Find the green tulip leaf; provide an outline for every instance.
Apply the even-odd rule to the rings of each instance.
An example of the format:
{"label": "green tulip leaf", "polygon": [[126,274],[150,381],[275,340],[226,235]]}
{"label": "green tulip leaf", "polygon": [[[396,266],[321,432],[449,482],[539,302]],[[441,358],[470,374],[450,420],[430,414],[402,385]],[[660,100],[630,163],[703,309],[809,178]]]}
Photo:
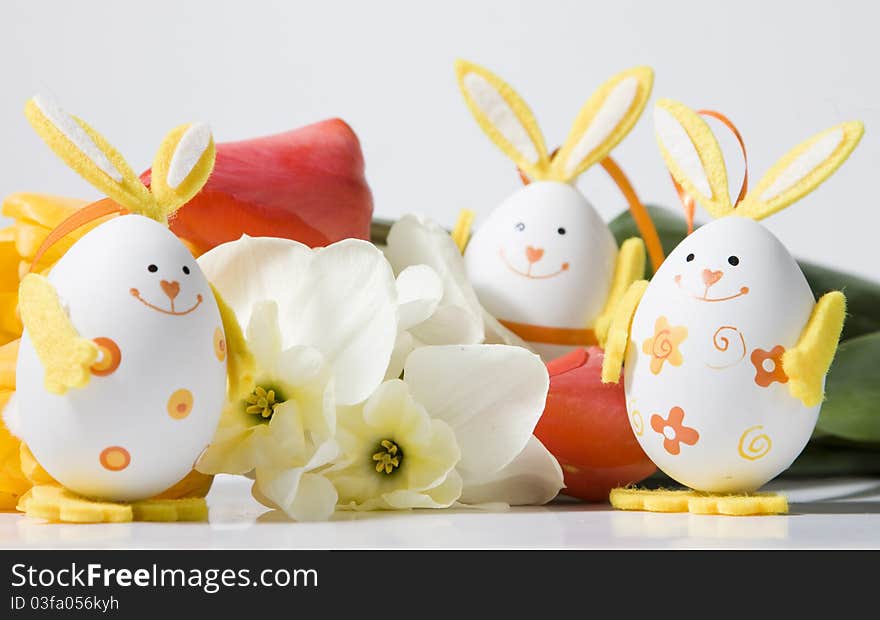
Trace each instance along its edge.
{"label": "green tulip leaf", "polygon": [[841,343],[826,382],[826,400],[822,407],[818,423],[819,430],[833,436],[860,442],[880,442],[880,331]]}

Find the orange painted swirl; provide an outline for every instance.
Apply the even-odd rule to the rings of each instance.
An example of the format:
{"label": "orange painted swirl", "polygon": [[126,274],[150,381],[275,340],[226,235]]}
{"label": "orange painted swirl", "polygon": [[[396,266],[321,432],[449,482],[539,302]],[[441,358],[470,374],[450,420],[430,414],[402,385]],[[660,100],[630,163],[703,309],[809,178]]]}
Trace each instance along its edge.
{"label": "orange painted swirl", "polygon": [[722,326],[717,329],[712,338],[713,345],[716,350],[725,353],[730,349],[732,342],[740,344],[736,350],[731,350],[732,354],[736,355],[735,359],[719,365],[706,363],[708,367],[714,369],[723,369],[731,367],[737,364],[745,357],[747,350],[743,335],[736,327],[730,326]]}
{"label": "orange painted swirl", "polygon": [[670,330],[663,330],[656,333],[652,343],[652,356],[659,359],[666,359],[675,349],[675,344],[671,341]]}

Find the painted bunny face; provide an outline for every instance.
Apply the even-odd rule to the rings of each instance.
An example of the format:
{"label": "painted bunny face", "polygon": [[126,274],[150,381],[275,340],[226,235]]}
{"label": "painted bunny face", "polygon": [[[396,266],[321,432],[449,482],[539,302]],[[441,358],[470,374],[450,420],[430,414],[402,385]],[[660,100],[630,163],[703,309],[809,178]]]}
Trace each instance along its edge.
{"label": "painted bunny face", "polygon": [[[619,249],[609,229],[583,195],[572,185],[579,175],[595,164],[606,159],[611,150],[627,135],[638,119],[650,95],[654,75],[648,67],[638,67],[621,72],[602,84],[581,108],[563,145],[550,153],[533,114],[512,87],[483,67],[461,60],[455,65],[460,89],[475,120],[491,140],[515,164],[529,184],[511,196],[487,217],[466,248],[465,257],[468,273],[482,304],[494,315],[547,358],[558,356],[573,346],[585,346],[596,343],[594,328],[607,307]],[[613,163],[607,168],[616,181],[622,176]]]}
{"label": "painted bunny face", "polygon": [[683,241],[668,258],[662,269],[671,279],[666,285],[677,289],[688,298],[707,304],[719,304],[745,298],[739,305],[751,305],[757,298],[759,305],[763,293],[776,289],[781,290],[785,287],[780,280],[799,273],[789,254],[775,236],[760,224],[746,218],[734,216],[715,221],[702,227]]}
{"label": "painted bunny face", "polygon": [[[617,246],[607,226],[595,210],[576,188],[560,182],[537,182],[520,189],[493,211],[475,234],[464,254],[468,273],[481,300],[490,312],[505,319],[520,322],[573,327],[581,324],[583,316],[595,316],[602,308],[612,275]],[[593,291],[595,295],[584,295],[585,290]]]}

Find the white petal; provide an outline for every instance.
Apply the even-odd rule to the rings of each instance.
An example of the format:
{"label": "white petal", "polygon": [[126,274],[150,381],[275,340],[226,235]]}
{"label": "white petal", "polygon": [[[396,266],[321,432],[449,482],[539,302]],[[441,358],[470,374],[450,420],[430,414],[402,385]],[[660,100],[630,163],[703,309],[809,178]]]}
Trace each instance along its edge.
{"label": "white petal", "polygon": [[306,465],[306,470],[312,470],[320,468],[333,462],[340,454],[339,444],[333,439],[322,442],[316,449],[311,458]]}
{"label": "white petal", "polygon": [[429,319],[412,328],[413,335],[423,343],[432,345],[453,344],[477,344],[482,342],[484,338],[483,324],[469,309],[459,306],[447,305],[439,307]]}
{"label": "white petal", "polygon": [[537,438],[531,437],[524,450],[508,465],[497,472],[486,477],[464,476],[464,487],[460,501],[469,504],[481,504],[495,502],[501,502],[511,505],[540,505],[551,501],[564,486],[562,471],[556,459]]}
{"label": "white petal", "polygon": [[258,469],[252,491],[254,498],[267,507],[280,509],[293,519],[300,521],[314,521],[327,520],[334,512],[337,499],[336,490],[326,478],[317,474],[306,473],[300,468],[281,471],[268,471]]}
{"label": "white petal", "polygon": [[[393,225],[389,233],[385,252],[395,272],[399,273],[411,265],[428,265],[438,274],[443,286],[443,294],[438,311],[427,322],[442,320],[443,324],[416,334],[419,339],[431,344],[471,344],[483,341],[482,310],[475,292],[469,281],[461,253],[449,234],[441,227],[429,219],[411,215],[405,215]],[[456,312],[440,313],[446,307],[456,308]],[[466,323],[450,331],[455,322]]]}
{"label": "white petal", "polygon": [[489,312],[484,309],[483,316],[485,335],[485,344],[504,344],[522,347],[532,351],[532,348],[516,334],[504,326],[494,317]]}
{"label": "white petal", "polygon": [[281,350],[281,337],[278,322],[278,308],[277,303],[271,300],[266,300],[255,303],[246,330],[246,338],[248,346],[260,366],[264,365],[273,366]]}
{"label": "white petal", "polygon": [[363,241],[348,239],[316,251],[314,260],[298,287],[308,293],[297,299],[282,318],[283,334],[286,346],[297,344],[313,346],[322,352],[333,373],[337,399],[342,404],[357,403],[367,398],[384,378],[397,334],[397,296],[396,285],[391,268],[381,252],[373,245]]}
{"label": "white petal", "polygon": [[336,427],[336,413],[334,387],[329,368],[325,362],[322,354],[315,348],[303,346],[295,346],[280,353],[275,370],[282,385],[291,392],[286,397],[295,399],[301,415],[304,429],[309,432],[322,438],[334,436]]}
{"label": "white petal", "polygon": [[404,489],[385,494],[381,497],[389,507],[395,509],[426,508],[436,509],[449,507],[460,497],[462,489],[462,480],[458,473],[454,470],[449,473],[444,482],[427,491],[416,491]]}
{"label": "white petal", "polygon": [[413,337],[409,331],[400,331],[395,342],[388,368],[385,375],[384,379],[387,380],[400,378],[403,368],[406,359],[419,343]]}
{"label": "white petal", "polygon": [[543,410],[549,385],[548,371],[539,357],[522,348],[502,345],[473,345],[469,346],[434,346],[417,349],[411,353],[405,365],[404,379],[416,401],[423,405],[432,417],[444,419],[454,429],[462,454],[458,469],[468,475],[483,477],[496,472],[511,462],[525,447]]}
{"label": "white petal", "polygon": [[398,299],[399,321],[399,330],[407,329],[428,319],[435,311],[443,294],[443,286],[436,272],[430,267],[426,265],[412,265],[401,271],[396,280]]}
{"label": "white petal", "polygon": [[254,303],[266,300],[275,300],[278,304],[280,316],[285,316],[288,308],[302,294],[297,283],[312,262],[312,250],[303,244],[287,239],[243,236],[240,240],[221,244],[200,257],[198,262],[206,277],[216,288],[235,313],[240,325],[244,328],[249,324]]}

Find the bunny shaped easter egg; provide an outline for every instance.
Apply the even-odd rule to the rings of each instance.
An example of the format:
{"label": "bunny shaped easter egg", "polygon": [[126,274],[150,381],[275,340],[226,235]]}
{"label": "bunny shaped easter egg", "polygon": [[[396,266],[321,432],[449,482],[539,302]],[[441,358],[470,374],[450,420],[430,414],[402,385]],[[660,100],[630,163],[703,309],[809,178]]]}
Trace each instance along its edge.
{"label": "bunny shaped easter egg", "polygon": [[[653,72],[644,66],[620,73],[601,86],[583,106],[563,146],[551,156],[530,109],[510,86],[485,68],[460,60],[456,66],[459,86],[476,121],[493,142],[517,165],[527,184],[495,208],[465,245],[464,257],[468,275],[482,304],[507,327],[520,336],[546,359],[557,357],[577,346],[595,345],[598,334],[607,328],[611,310],[629,285],[644,274],[645,246],[640,238],[628,239],[620,248],[599,213],[573,184],[580,174],[600,161],[620,185],[626,179],[607,154],[628,134],[641,114],[652,90]],[[654,242],[650,247],[656,264],[662,261],[662,252],[654,230],[643,236]],[[460,220],[455,234],[461,247],[464,243],[470,221]],[[642,208],[630,186],[626,183],[627,198]],[[645,214],[639,221],[650,221]]]}
{"label": "bunny shaped easter egg", "polygon": [[824,379],[836,350],[846,311],[843,293],[829,292],[817,301],[799,267],[784,245],[758,221],[788,206],[818,186],[846,160],[864,132],[860,122],[844,123],[822,132],[790,151],[735,206],[730,200],[725,163],[718,143],[701,115],[676,102],[664,100],[656,104],[655,126],[662,153],[675,181],[716,219],[684,238],[649,282],[635,283],[623,297],[608,332],[603,380],[617,382],[623,359],[625,388],[631,425],[645,453],[669,476],[692,489],[716,494],[753,492],[789,467],[807,443],[816,424],[824,389]]}
{"label": "bunny shaped easter egg", "polygon": [[37,461],[56,481],[75,494],[100,500],[133,501],[152,497],[185,478],[213,436],[227,392],[227,353],[222,307],[191,253],[167,228],[167,217],[197,193],[213,170],[215,144],[208,126],[196,124],[178,127],[165,138],[154,163],[151,189],[147,189],[119,154],[93,129],[46,99],[33,98],[26,107],[27,117],[38,133],[65,162],[112,199],[84,208],[50,235],[43,249],[89,218],[113,214],[72,245],[47,276],[30,272],[20,286],[20,310],[24,326],[18,360],[13,428],[30,449]]}

